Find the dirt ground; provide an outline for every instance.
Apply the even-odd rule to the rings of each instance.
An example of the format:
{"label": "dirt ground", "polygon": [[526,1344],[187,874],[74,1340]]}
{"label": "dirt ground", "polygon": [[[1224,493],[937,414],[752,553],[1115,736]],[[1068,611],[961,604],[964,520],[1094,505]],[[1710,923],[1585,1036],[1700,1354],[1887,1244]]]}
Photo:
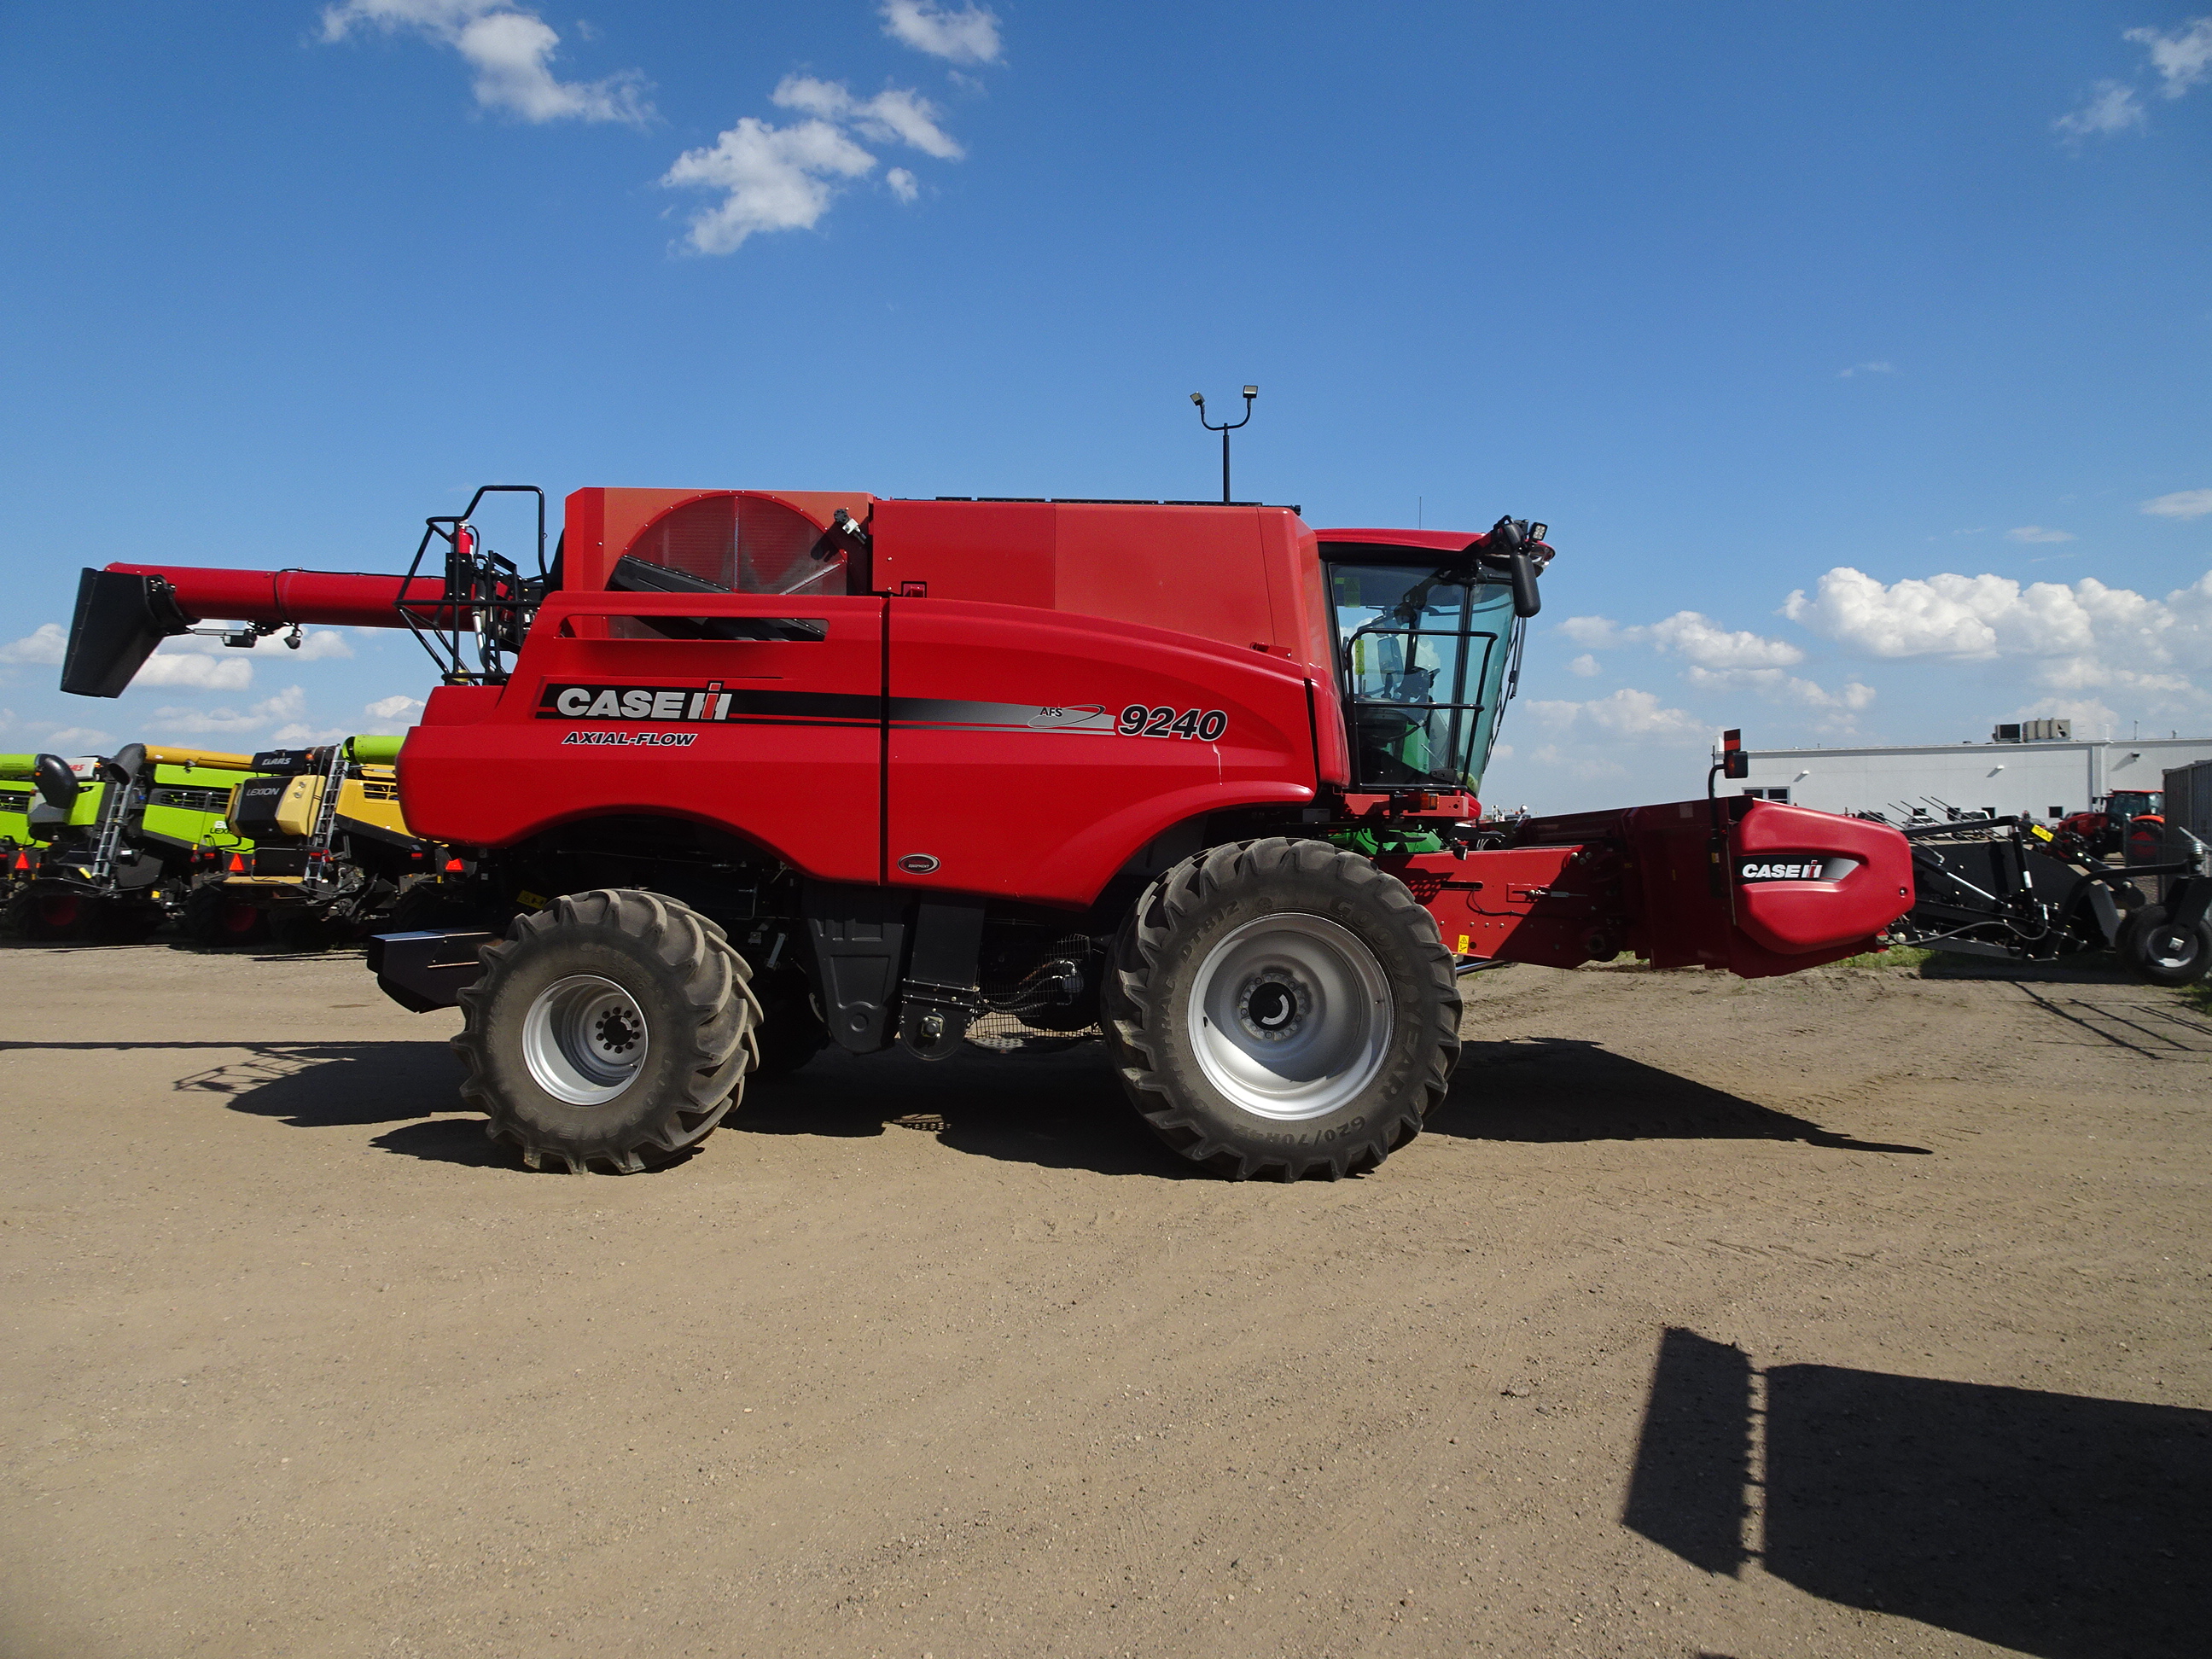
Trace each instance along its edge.
{"label": "dirt ground", "polygon": [[1469,980],[1468,1054],[1431,1131],[1368,1179],[1239,1187],[1195,1176],[1144,1137],[1096,1049],[1046,1059],[823,1060],[745,1105],[684,1164],[629,1179],[528,1174],[453,1108],[453,1014],[406,1015],[380,998],[356,957],[208,957],[160,944],[131,949],[0,948],[0,1116],[10,1150],[0,1229],[0,1654],[46,1656],[1158,1655],[2184,1655],[2206,1651],[2212,1500],[2212,1021],[2171,994],[2092,977],[2019,983],[1849,968],[1756,984],[1708,975],[1516,968]]}

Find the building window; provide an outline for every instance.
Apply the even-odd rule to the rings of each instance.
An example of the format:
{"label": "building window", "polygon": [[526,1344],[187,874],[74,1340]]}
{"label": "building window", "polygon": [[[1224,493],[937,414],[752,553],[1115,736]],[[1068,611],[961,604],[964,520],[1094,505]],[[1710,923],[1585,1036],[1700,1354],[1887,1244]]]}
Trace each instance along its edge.
{"label": "building window", "polygon": [[1790,790],[1785,787],[1771,788],[1746,788],[1741,793],[1748,799],[1770,800],[1787,805],[1790,797]]}

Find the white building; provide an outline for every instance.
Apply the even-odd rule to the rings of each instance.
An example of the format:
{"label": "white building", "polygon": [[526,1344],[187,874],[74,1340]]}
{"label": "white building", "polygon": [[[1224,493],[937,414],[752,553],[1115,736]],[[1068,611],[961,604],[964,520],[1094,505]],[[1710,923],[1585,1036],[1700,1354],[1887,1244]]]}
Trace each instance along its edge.
{"label": "white building", "polygon": [[1750,775],[1741,781],[1717,781],[1717,787],[1838,812],[1877,810],[1898,819],[1900,808],[1919,808],[1940,818],[1943,805],[2048,818],[2087,810],[2097,798],[2119,789],[2160,790],[2164,769],[2212,758],[2212,738],[2174,739],[1997,741],[1911,747],[1847,747],[1749,751]]}

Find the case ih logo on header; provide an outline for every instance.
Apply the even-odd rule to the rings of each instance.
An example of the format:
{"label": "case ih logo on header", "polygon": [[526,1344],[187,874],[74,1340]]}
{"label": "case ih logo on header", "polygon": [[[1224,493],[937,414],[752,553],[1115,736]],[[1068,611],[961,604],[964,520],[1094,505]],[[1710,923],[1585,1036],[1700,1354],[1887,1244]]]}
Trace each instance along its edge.
{"label": "case ih logo on header", "polygon": [[1743,884],[1780,881],[1838,881],[1857,866],[1859,860],[1845,857],[1813,857],[1802,855],[1738,858],[1735,879]]}

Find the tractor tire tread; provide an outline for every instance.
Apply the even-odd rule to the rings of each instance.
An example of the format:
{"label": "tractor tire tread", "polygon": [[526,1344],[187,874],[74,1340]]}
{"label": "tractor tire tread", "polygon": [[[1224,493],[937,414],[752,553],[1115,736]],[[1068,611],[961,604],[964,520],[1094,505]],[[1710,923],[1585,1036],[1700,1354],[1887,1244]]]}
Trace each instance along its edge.
{"label": "tractor tire tread", "polygon": [[[1456,979],[1433,918],[1401,882],[1358,854],[1319,840],[1272,837],[1218,845],[1186,860],[1157,878],[1140,897],[1116,937],[1103,993],[1103,1030],[1126,1091],[1145,1121],[1165,1145],[1211,1172],[1235,1181],[1265,1177],[1292,1182],[1313,1174],[1339,1179],[1370,1170],[1417,1136],[1427,1117],[1444,1098],[1459,1056],[1461,1004]],[[1425,1072],[1411,1097],[1357,1142],[1311,1152],[1255,1153],[1217,1139],[1175,1099],[1153,1045],[1160,1040],[1151,989],[1176,927],[1231,886],[1265,880],[1285,872],[1334,881],[1363,893],[1399,918],[1425,945],[1430,979],[1425,1000],[1434,1014],[1433,1045]]]}
{"label": "tractor tire tread", "polygon": [[[487,1116],[486,1136],[517,1145],[526,1168],[540,1170],[555,1159],[571,1174],[586,1174],[597,1164],[619,1173],[635,1173],[674,1158],[706,1138],[738,1103],[745,1075],[757,1066],[760,1006],[749,984],[750,972],[718,924],[679,903],[646,890],[600,889],[561,896],[539,910],[516,916],[505,938],[478,948],[483,970],[474,984],[458,993],[465,1027],[449,1042],[464,1066],[461,1097]],[[682,980],[681,1000],[696,1018],[692,1037],[699,1060],[681,1084],[682,1102],[646,1125],[632,1143],[581,1153],[536,1140],[495,1087],[482,1021],[501,972],[535,939],[567,926],[612,927],[635,939]]]}

